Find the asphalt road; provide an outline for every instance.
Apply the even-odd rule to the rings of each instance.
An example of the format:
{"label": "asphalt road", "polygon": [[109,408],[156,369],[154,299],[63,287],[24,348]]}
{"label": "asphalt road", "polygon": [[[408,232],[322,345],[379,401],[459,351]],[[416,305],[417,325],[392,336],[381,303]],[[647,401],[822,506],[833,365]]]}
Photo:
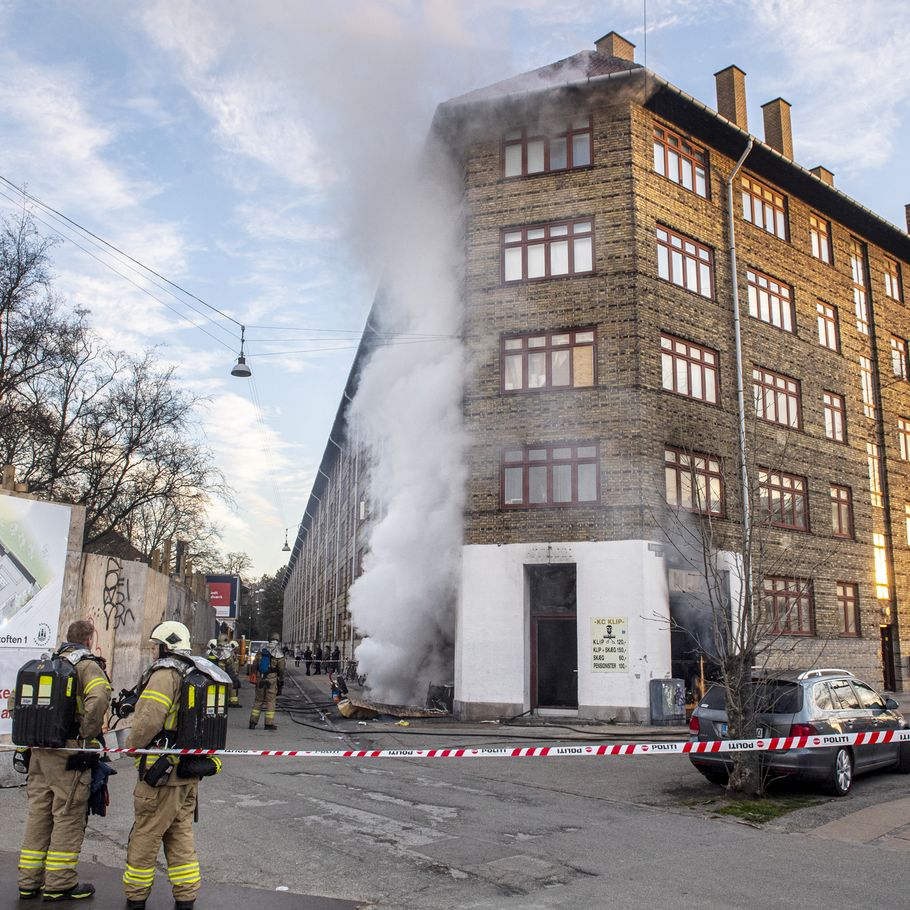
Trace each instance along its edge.
{"label": "asphalt road", "polygon": [[[589,759],[227,759],[222,775],[202,782],[198,844],[204,880],[347,899],[365,907],[446,910],[477,908],[647,908],[681,905],[718,908],[905,906],[907,887],[900,874],[901,851],[910,841],[895,837],[864,843],[825,839],[814,831],[861,809],[874,818],[879,809],[909,795],[907,777],[885,774],[859,780],[848,798],[832,801],[817,793],[818,802],[762,829],[711,815],[720,790],[706,783],[682,756]],[[438,724],[414,724],[405,730],[385,723],[334,722],[354,732],[339,734],[310,710],[294,714],[316,728],[298,725],[283,714],[277,733],[246,730],[247,710],[232,711],[231,748],[416,748],[419,744],[450,745],[477,744],[463,735],[474,731],[492,735],[482,743],[491,746],[515,735],[552,737],[554,732],[475,725],[447,739]],[[86,860],[121,867],[130,822],[132,765],[119,760],[120,774],[112,780],[112,809],[108,820],[91,819],[83,856]],[[24,792],[0,790],[0,813],[9,820],[6,850],[16,849],[24,815]],[[301,678],[310,700],[325,701],[325,690]],[[308,705],[287,685],[287,704]],[[247,706],[251,690],[241,692]]]}

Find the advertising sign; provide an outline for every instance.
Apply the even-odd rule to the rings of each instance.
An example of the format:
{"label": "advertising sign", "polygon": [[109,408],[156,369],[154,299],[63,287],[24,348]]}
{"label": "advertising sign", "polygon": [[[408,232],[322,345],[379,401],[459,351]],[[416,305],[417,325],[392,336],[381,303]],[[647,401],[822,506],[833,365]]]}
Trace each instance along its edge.
{"label": "advertising sign", "polygon": [[11,734],[12,721],[5,703],[14,691],[17,672],[21,665],[53,650],[56,646],[71,513],[70,507],[0,494],[0,734]]}
{"label": "advertising sign", "polygon": [[207,575],[206,580],[210,603],[215,609],[216,618],[220,620],[236,619],[238,615],[238,609],[240,589],[240,576],[222,575]]}
{"label": "advertising sign", "polygon": [[626,617],[591,618],[592,672],[606,672],[621,673],[628,672],[628,633]]}

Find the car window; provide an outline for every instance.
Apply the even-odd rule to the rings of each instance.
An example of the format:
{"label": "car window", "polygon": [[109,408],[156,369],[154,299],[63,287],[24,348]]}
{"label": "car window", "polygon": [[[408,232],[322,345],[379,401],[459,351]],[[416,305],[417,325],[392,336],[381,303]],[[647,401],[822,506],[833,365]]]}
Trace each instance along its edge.
{"label": "car window", "polygon": [[802,687],[796,683],[774,680],[757,684],[755,689],[757,710],[764,713],[788,714],[797,713],[802,709]]}
{"label": "car window", "polygon": [[829,690],[836,710],[860,710],[860,704],[851,684],[848,680],[836,680],[828,683]]}
{"label": "car window", "polygon": [[817,683],[813,688],[813,698],[817,708],[824,711],[837,710],[827,683]]}
{"label": "car window", "polygon": [[854,682],[853,686],[857,693],[861,706],[866,709],[885,709],[885,703],[881,696],[868,686],[859,682]]}
{"label": "car window", "polygon": [[713,685],[707,692],[699,704],[700,707],[716,710],[725,710],[725,690],[723,686],[719,685]]}

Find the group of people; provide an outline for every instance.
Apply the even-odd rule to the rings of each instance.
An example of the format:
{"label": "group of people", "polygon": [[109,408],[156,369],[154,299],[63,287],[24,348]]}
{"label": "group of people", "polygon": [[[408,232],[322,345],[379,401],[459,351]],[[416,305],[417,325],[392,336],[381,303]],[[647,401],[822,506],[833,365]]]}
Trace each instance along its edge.
{"label": "group of people", "polygon": [[[57,672],[76,684],[58,690],[68,732],[60,748],[20,748],[18,758],[27,769],[27,821],[18,864],[19,899],[43,898],[46,903],[90,899],[96,890],[92,884],[78,882],[77,867],[99,764],[106,761],[99,738],[111,700],[112,689],[104,661],[93,652],[94,626],[88,619],[71,623],[65,640],[50,659],[42,659],[40,673]],[[144,910],[152,889],[158,852],[163,844],[176,910],[192,910],[202,882],[194,841],[193,825],[200,779],[221,771],[221,760],[214,756],[140,755],[135,761],[139,776],[134,790],[134,822],[129,837],[123,883],[129,910]],[[197,735],[198,748],[221,748],[227,728],[224,702],[231,679],[209,660],[191,655],[190,631],[180,622],[166,621],[153,628],[149,639],[158,649],[157,659],[145,670],[132,693],[132,724],[125,744],[129,748],[171,748],[192,741],[192,730],[211,729],[211,718],[206,716],[206,694],[213,692],[223,726],[219,728],[220,746]],[[17,683],[16,709],[30,704]],[[191,700],[186,694],[191,691],[203,693]],[[70,751],[90,747],[100,751]],[[21,708],[23,719],[29,716],[25,707]],[[193,700],[197,709],[186,707]]]}
{"label": "group of people", "polygon": [[216,664],[230,676],[232,684],[229,693],[228,707],[240,707],[239,694],[240,684],[240,663],[238,653],[240,644],[235,640],[220,645],[217,639],[211,639],[208,643],[206,658]]}
{"label": "group of people", "polygon": [[308,645],[302,651],[299,645],[295,650],[295,666],[299,667],[302,659],[305,665],[305,675],[310,676],[312,666],[314,675],[320,675],[323,670],[327,673],[338,671],[341,657],[341,653],[337,644],[330,653],[327,646],[324,652],[321,645],[317,643],[313,651]]}

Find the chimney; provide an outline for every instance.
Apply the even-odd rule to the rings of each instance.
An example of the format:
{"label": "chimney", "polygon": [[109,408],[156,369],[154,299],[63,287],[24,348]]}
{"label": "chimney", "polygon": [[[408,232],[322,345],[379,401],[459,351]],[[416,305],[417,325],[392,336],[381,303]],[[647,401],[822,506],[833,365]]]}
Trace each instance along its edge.
{"label": "chimney", "polygon": [[907,226],[907,231],[910,235],[910,204],[905,204],[905,218]]}
{"label": "chimney", "polygon": [[821,181],[830,186],[834,187],[834,174],[823,166],[819,165],[809,171],[821,180]]}
{"label": "chimney", "polygon": [[746,73],[733,64],[715,74],[718,113],[734,123],[743,130],[748,131],[746,104],[745,77]]}
{"label": "chimney", "polygon": [[597,52],[606,56],[610,56],[629,61],[634,63],[634,53],[635,45],[613,31],[607,34],[595,42],[595,47]]}
{"label": "chimney", "polygon": [[762,105],[764,124],[765,143],[779,152],[785,157],[791,160],[793,159],[793,152],[791,122],[791,105],[781,97]]}

